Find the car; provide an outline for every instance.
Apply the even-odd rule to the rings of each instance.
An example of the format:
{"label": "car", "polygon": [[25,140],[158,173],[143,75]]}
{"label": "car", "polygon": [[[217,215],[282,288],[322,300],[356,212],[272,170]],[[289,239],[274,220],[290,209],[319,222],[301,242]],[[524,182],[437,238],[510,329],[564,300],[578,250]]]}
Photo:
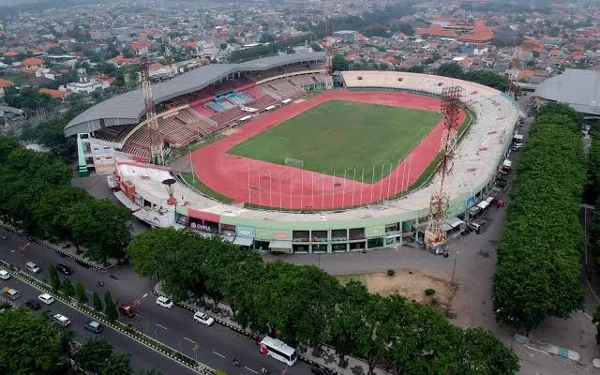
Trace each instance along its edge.
{"label": "car", "polygon": [[40,272],[41,272],[41,268],[33,262],[29,261],[31,262],[27,262],[25,265],[26,270],[32,273],[36,274]]}
{"label": "car", "polygon": [[157,305],[170,309],[173,307],[174,303],[166,297],[162,296],[159,296],[156,301]]}
{"label": "car", "polygon": [[194,320],[207,326],[211,326],[215,322],[214,318],[213,318],[209,316],[205,313],[200,311],[196,311],[193,316]]}
{"label": "car", "polygon": [[476,220],[469,223],[468,222],[468,227],[472,230],[473,230],[478,234],[480,233],[481,229],[485,224],[485,222],[481,220]]}
{"label": "car", "polygon": [[25,306],[30,309],[36,311],[41,309],[41,306],[39,302],[35,300],[32,299],[25,302]]}
{"label": "car", "polygon": [[57,271],[67,276],[71,275],[73,272],[70,267],[67,266],[61,263],[58,263],[56,266]]}
{"label": "car", "polygon": [[71,322],[66,316],[59,314],[57,314],[53,316],[53,317],[57,323],[65,327],[69,326],[71,323]]}
{"label": "car", "polygon": [[131,318],[135,316],[135,311],[129,305],[125,304],[120,304],[118,308],[119,312],[121,315],[125,315]]}
{"label": "car", "polygon": [[47,305],[49,305],[51,304],[55,301],[53,297],[47,293],[44,293],[39,296],[38,297],[39,300]]}
{"label": "car", "polygon": [[96,321],[91,321],[87,323],[86,323],[84,327],[85,329],[97,334],[99,334],[103,329],[104,328],[102,324]]}
{"label": "car", "polygon": [[10,275],[6,270],[2,269],[0,269],[0,279],[5,280],[6,280],[10,279]]}

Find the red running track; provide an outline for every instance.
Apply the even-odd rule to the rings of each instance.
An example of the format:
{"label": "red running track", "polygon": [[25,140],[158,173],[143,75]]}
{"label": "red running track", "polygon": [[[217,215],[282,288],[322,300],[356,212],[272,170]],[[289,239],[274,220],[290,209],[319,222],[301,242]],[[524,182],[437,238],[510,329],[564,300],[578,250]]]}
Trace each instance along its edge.
{"label": "red running track", "polygon": [[[398,92],[384,92],[330,91],[300,103],[294,103],[269,113],[264,114],[239,128],[232,134],[192,153],[195,173],[202,182],[215,191],[234,199],[236,203],[247,203],[274,208],[310,210],[317,209],[340,209],[377,202],[406,190],[416,181],[433,160],[439,151],[443,130],[443,122],[439,123],[415,148],[402,162],[392,167],[392,172],[385,178],[373,184],[369,184],[343,178],[228,154],[226,152],[236,145],[324,102],[334,99],[377,104],[379,102],[401,107],[438,111],[440,107],[440,100],[436,98]],[[461,113],[460,123],[464,122],[465,114]],[[370,171],[365,171],[365,178],[369,178]],[[375,174],[381,173],[381,165]],[[389,171],[389,164],[384,170]]]}

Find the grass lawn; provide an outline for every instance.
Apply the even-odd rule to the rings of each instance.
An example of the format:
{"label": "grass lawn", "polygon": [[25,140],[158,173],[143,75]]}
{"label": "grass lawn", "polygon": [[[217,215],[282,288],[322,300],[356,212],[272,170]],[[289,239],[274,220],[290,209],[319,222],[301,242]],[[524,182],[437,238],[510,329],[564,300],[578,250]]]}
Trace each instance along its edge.
{"label": "grass lawn", "polygon": [[[389,165],[403,159],[439,122],[443,116],[437,112],[336,100],[324,103],[291,119],[232,148],[228,153],[283,165],[286,158],[303,159],[305,169],[333,175],[343,175],[344,169],[356,171],[356,179],[361,180],[361,170],[365,169],[365,182],[371,182],[372,173],[366,173],[376,167],[375,182],[389,174]],[[346,178],[354,178],[349,171]],[[386,166],[382,176],[381,171],[382,165]]]}
{"label": "grass lawn", "polygon": [[180,174],[186,182],[192,186],[200,192],[218,201],[228,204],[232,203],[234,200],[213,190],[197,178],[195,178],[193,172],[181,172]]}

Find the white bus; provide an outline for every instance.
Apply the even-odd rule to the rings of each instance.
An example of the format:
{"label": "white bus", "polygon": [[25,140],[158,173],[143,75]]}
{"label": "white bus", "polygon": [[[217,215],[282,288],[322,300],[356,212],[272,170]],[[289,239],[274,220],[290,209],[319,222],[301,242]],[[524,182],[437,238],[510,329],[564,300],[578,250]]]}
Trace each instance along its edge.
{"label": "white bus", "polygon": [[267,336],[260,341],[259,345],[261,353],[272,357],[288,365],[288,366],[292,366],[296,363],[297,359],[297,354],[295,349],[287,345],[283,342],[279,340]]}

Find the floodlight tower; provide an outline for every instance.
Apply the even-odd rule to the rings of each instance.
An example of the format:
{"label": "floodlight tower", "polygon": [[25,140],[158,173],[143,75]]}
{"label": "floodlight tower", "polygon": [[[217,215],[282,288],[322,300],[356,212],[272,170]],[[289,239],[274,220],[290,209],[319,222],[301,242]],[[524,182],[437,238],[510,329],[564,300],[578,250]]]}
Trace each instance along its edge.
{"label": "floodlight tower", "polygon": [[163,142],[158,129],[158,124],[154,102],[150,76],[150,65],[147,55],[143,55],[140,62],[141,78],[143,96],[145,105],[147,126],[150,132],[151,144],[151,162],[157,164],[164,165]]}
{"label": "floodlight tower", "polygon": [[440,246],[444,245],[447,239],[447,234],[443,227],[448,214],[449,202],[449,193],[448,189],[449,179],[453,169],[453,163],[454,151],[457,140],[457,131],[460,124],[460,115],[461,107],[465,101],[465,91],[463,87],[459,86],[444,87],[441,96],[441,110],[444,116],[444,129],[443,133],[440,153],[441,159],[438,169],[439,177],[438,185],[430,198],[430,214],[429,219],[425,233],[425,243],[428,248],[432,249],[436,249]]}
{"label": "floodlight tower", "polygon": [[168,65],[169,73],[169,77],[173,77],[173,73],[172,66],[173,60],[171,48],[171,39],[169,35],[167,34],[164,39],[165,57],[167,67]]}
{"label": "floodlight tower", "polygon": [[521,57],[521,47],[518,46],[513,49],[512,56],[509,68],[508,75],[509,82],[508,83],[507,94],[515,99],[515,97],[517,90],[517,85],[520,73],[522,68]]}
{"label": "floodlight tower", "polygon": [[325,61],[326,69],[328,76],[326,80],[326,89],[333,89],[333,82],[332,78],[333,68],[333,58],[334,54],[333,49],[333,42],[334,22],[331,16],[326,16],[325,45]]}

